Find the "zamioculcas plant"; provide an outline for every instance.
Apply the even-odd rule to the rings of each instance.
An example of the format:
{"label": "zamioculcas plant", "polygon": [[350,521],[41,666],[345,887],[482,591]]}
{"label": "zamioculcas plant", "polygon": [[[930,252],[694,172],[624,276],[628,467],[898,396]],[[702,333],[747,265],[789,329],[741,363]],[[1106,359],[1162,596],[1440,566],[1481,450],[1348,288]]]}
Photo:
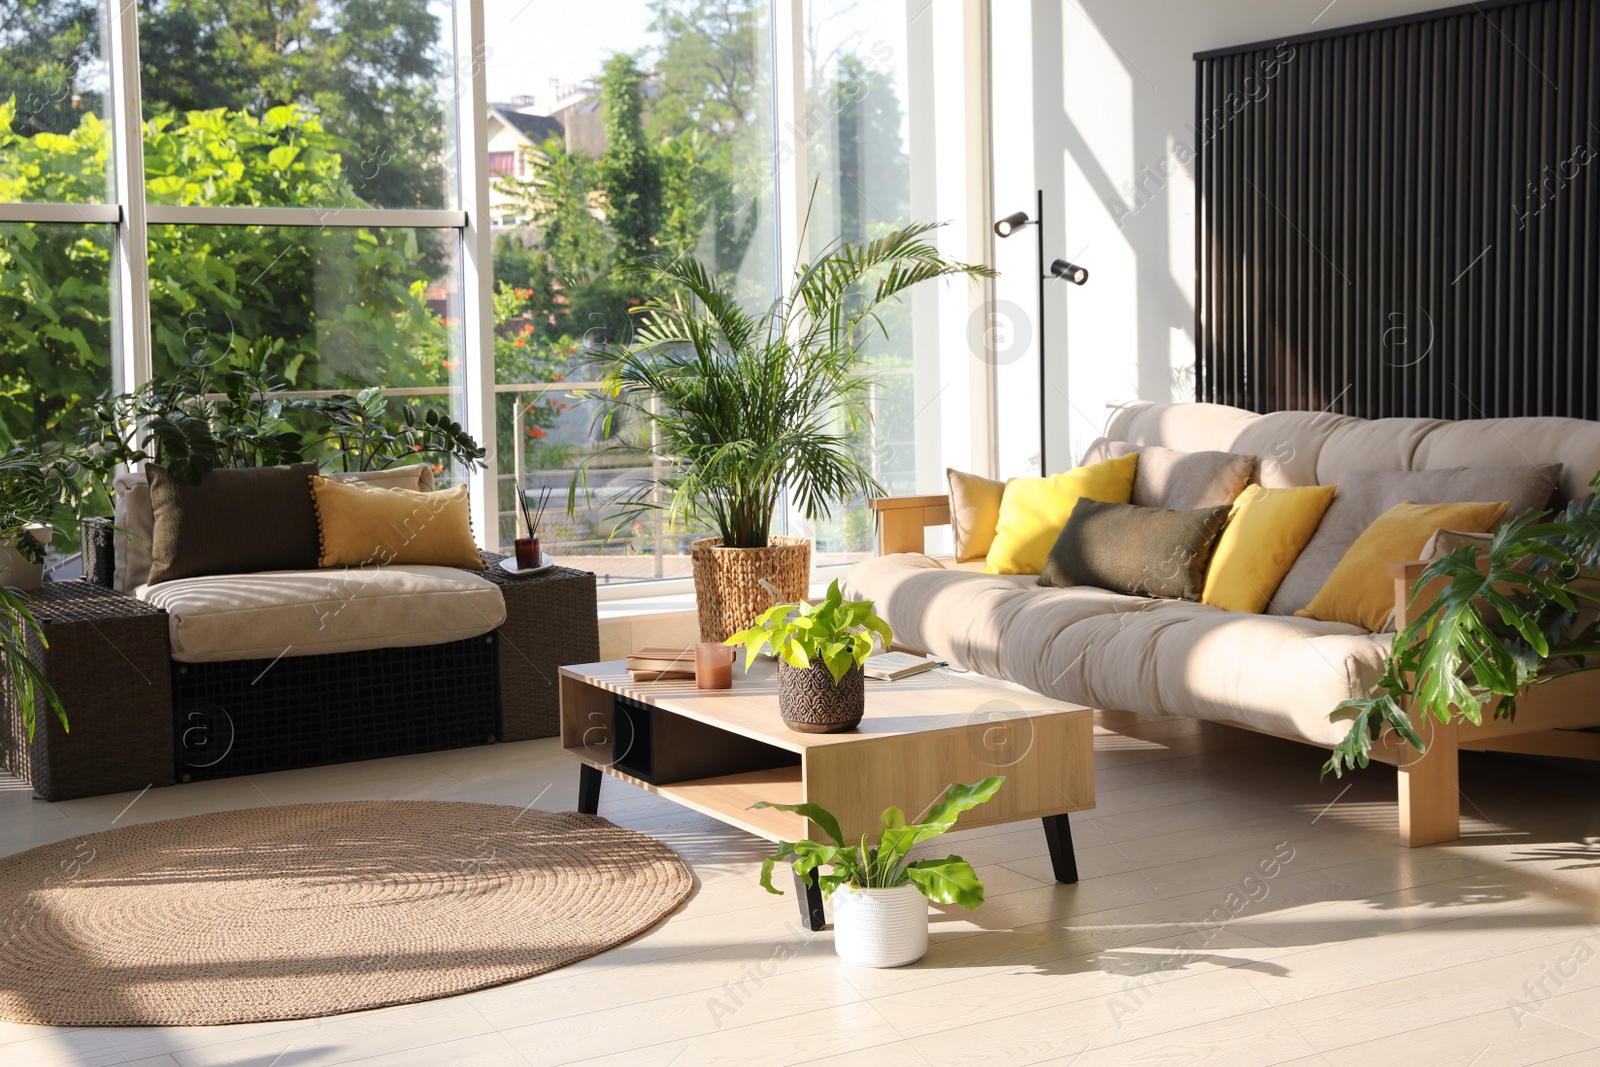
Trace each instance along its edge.
{"label": "zamioculcas plant", "polygon": [[788,811],[807,817],[828,835],[832,843],[807,840],[777,843],[775,853],[763,862],[760,885],[770,893],[782,894],[771,882],[776,863],[788,861],[808,885],[816,885],[829,894],[844,885],[854,889],[887,889],[913,885],[929,900],[976,910],[984,901],[984,886],[969,863],[956,854],[940,859],[911,860],[909,854],[915,846],[951,830],[960,814],[992,798],[1003,783],[1004,776],[991,776],[977,783],[953,786],[929,809],[921,822],[907,823],[902,809],[893,805],[884,811],[878,840],[871,844],[864,835],[859,842],[845,844],[836,817],[816,804],[793,805],[759,802],[751,807]]}
{"label": "zamioculcas plant", "polygon": [[1513,718],[1519,698],[1529,690],[1569,674],[1600,669],[1600,478],[1597,474],[1587,495],[1574,501],[1550,522],[1528,514],[1504,525],[1493,537],[1483,562],[1477,545],[1464,545],[1431,562],[1415,581],[1417,592],[1439,579],[1446,579],[1435,600],[1396,635],[1382,678],[1369,696],[1342,702],[1333,712],[1334,717],[1353,716],[1347,736],[1337,746],[1322,772],[1342,775],[1343,769],[1368,766],[1373,736],[1387,725],[1420,752],[1426,745],[1414,722],[1430,716],[1444,724],[1460,719],[1478,725],[1492,704],[1495,718]]}

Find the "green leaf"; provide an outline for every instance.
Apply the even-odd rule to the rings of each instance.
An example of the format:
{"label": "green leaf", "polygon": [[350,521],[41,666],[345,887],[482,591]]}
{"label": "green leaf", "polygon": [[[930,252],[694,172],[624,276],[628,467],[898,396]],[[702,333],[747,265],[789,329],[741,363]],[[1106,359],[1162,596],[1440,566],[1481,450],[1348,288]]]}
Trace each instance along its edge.
{"label": "green leaf", "polygon": [[282,145],[267,152],[268,163],[277,170],[286,170],[294,161],[300,153],[299,147],[292,145]]}
{"label": "green leaf", "polygon": [[811,803],[787,804],[759,801],[749,807],[753,809],[770,809],[790,812],[801,815],[817,825],[839,846],[843,846],[842,836],[837,820],[831,813],[817,805]]}
{"label": "green leaf", "polygon": [[958,856],[951,856],[944,859],[915,861],[907,866],[905,873],[908,879],[919,888],[925,897],[937,903],[956,904],[973,911],[984,903],[984,886],[969,863]]}

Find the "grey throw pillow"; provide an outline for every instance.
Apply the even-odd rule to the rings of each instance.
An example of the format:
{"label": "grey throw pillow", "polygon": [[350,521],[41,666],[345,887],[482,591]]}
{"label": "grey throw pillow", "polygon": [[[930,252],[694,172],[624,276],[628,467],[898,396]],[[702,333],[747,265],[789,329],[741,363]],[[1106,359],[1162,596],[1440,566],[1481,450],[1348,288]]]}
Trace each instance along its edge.
{"label": "grey throw pillow", "polygon": [[1341,479],[1334,497],[1316,531],[1275,592],[1267,613],[1287,616],[1307,607],[1352,545],[1371,524],[1396,504],[1407,501],[1419,504],[1508,501],[1507,520],[1529,510],[1544,510],[1560,483],[1562,464],[1446,468],[1423,471],[1373,471],[1354,473]]}
{"label": "grey throw pillow", "polygon": [[317,568],[319,549],[318,526],[308,479],[318,471],[317,463],[300,463],[287,466],[214,470],[205,474],[199,485],[186,484],[160,466],[151,463],[147,468],[154,519],[148,584],[204,575]]}
{"label": "grey throw pillow", "polygon": [[1253,480],[1258,462],[1257,457],[1217,451],[1185,452],[1155,445],[1138,446],[1101,437],[1091,444],[1083,459],[1085,465],[1137,452],[1140,457],[1130,501],[1133,505],[1183,511],[1231,504]]}
{"label": "grey throw pillow", "polygon": [[1050,552],[1037,584],[1044,586],[1091,586],[1138,596],[1198,600],[1203,589],[1206,570],[1217,539],[1231,510],[1226,506],[1179,511],[1097,501],[1080,498]]}

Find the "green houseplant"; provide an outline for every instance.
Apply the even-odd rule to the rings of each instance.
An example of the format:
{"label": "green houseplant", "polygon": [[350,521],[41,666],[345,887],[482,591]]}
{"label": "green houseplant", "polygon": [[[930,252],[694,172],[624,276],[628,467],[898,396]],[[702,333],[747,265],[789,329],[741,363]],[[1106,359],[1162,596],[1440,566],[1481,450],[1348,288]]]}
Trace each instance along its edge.
{"label": "green houseplant", "polygon": [[886,651],[894,639],[888,623],[874,613],[871,601],[845,601],[835,578],[823,599],[814,603],[803,601],[775,605],[763,612],[752,626],[725,639],[727,644],[746,647],[746,670],[764,648],[770,648],[779,660],[779,709],[786,726],[800,732],[836,732],[854,728],[864,715],[864,681],[862,666],[878,642]]}
{"label": "green houseplant", "polygon": [[[608,405],[600,435],[622,451],[638,446],[617,439],[617,428],[625,419],[666,463],[615,498],[619,528],[656,509],[671,519],[716,531],[691,545],[702,639],[716,642],[747,625],[775,599],[760,583],[764,578],[779,589],[776,599],[800,600],[809,586],[809,542],[772,534],[775,509],[786,492],[807,520],[823,519],[836,502],[883,490],[857,449],[856,432],[869,418],[864,349],[883,305],[919,282],[954,275],[990,275],[990,268],[947,260],[927,238],[934,225],[911,225],[870,241],[835,242],[795,271],[787,292],[757,315],[742,307],[732,287],[698,259],[656,256],[631,269],[659,293],[633,310],[642,318],[634,340],[609,352],[602,366],[603,398]],[[568,510],[587,474],[587,463],[574,475]]]}
{"label": "green houseplant", "polygon": [[1351,718],[1349,732],[1334,750],[1322,773],[1341,775],[1346,768],[1367,767],[1373,736],[1387,726],[1420,752],[1427,746],[1417,726],[1430,716],[1443,724],[1461,720],[1478,725],[1491,706],[1494,717],[1514,717],[1519,698],[1533,688],[1574,673],[1600,668],[1600,477],[1598,473],[1588,493],[1545,522],[1543,515],[1524,515],[1500,527],[1484,553],[1475,545],[1464,545],[1429,563],[1416,580],[1416,592],[1443,578],[1435,600],[1396,635],[1383,675],[1369,696],[1341,702],[1332,716]]}
{"label": "green houseplant", "polygon": [[759,802],[752,806],[794,812],[817,824],[832,841],[778,841],[774,854],[762,862],[761,885],[770,893],[782,893],[771,884],[776,863],[787,862],[806,885],[819,887],[833,899],[836,952],[849,961],[871,966],[900,966],[917,960],[927,951],[927,900],[976,910],[984,901],[984,886],[969,863],[956,854],[940,859],[911,860],[911,849],[952,829],[960,814],[992,798],[1004,782],[1004,776],[991,776],[977,783],[952,785],[918,823],[908,823],[897,805],[885,809],[877,842],[845,843],[837,818],[817,805]]}
{"label": "green houseplant", "polygon": [[[56,454],[45,455],[17,447],[0,457],[0,543],[7,552],[34,563],[43,562],[43,544],[29,530],[35,528],[51,529],[58,511],[76,501],[76,466]],[[30,742],[36,729],[36,709],[41,702],[67,727],[67,716],[59,698],[29,654],[29,643],[45,644],[42,629],[30,608],[27,593],[13,586],[9,572],[0,586],[0,656],[5,669],[0,681],[16,704]]]}

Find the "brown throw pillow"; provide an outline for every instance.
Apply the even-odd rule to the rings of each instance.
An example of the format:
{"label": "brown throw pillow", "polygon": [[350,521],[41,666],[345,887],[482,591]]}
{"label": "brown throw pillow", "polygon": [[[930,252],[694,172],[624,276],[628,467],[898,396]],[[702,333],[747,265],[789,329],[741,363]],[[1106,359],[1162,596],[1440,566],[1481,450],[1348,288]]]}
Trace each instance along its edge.
{"label": "brown throw pillow", "polygon": [[1155,445],[1138,446],[1101,437],[1091,444],[1083,459],[1086,464],[1138,453],[1140,458],[1130,503],[1134,505],[1183,511],[1231,504],[1250,483],[1256,472],[1257,457],[1218,451],[1186,452]]}
{"label": "brown throw pillow", "polygon": [[198,485],[188,485],[157,464],[146,465],[153,519],[149,584],[196,576],[280,570],[314,569],[317,565],[317,524],[307,480],[319,469],[313,462],[285,466],[212,470],[204,475]]}
{"label": "brown throw pillow", "polygon": [[1231,508],[1225,506],[1179,511],[1097,501],[1080,498],[1052,548],[1037,583],[1042,586],[1086,585],[1139,596],[1198,600],[1203,589],[1208,562]]}

